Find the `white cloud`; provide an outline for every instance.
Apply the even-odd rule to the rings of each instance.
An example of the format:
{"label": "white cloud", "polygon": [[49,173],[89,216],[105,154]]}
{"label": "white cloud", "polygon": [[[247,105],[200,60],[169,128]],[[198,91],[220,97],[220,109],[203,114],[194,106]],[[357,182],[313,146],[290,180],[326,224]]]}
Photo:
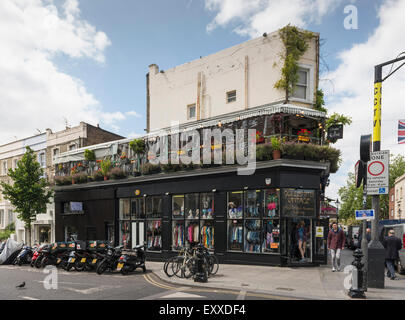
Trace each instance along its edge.
{"label": "white cloud", "polygon": [[323,17],[335,9],[340,4],[342,0],[291,0],[287,1],[283,0],[205,0],[205,6],[208,11],[218,12],[213,20],[207,27],[207,31],[210,32],[219,26],[226,26],[231,23],[239,24],[233,31],[241,35],[247,35],[251,37],[255,37],[265,32],[272,32],[290,23],[299,27],[303,28],[307,27],[309,23],[320,23]]}
{"label": "white cloud", "polygon": [[101,67],[105,60],[104,51],[111,43],[106,34],[98,30],[80,17],[80,11],[77,0],[66,0],[59,10],[52,0],[0,0],[0,7],[0,111],[2,115],[0,119],[0,143],[6,143],[12,140],[14,136],[21,138],[34,134],[36,128],[59,130],[64,128],[64,117],[72,125],[78,125],[80,121],[84,121],[95,124],[104,119],[108,121],[98,101],[86,88],[80,80],[60,71],[52,60],[54,56],[62,54],[72,59],[85,58],[97,61]]}
{"label": "white cloud", "polygon": [[[333,81],[333,87],[328,85],[328,81],[320,84],[325,88],[325,95],[328,99],[328,105],[329,113],[338,112],[352,117],[354,123],[349,127],[345,127],[344,139],[339,141],[335,146],[342,150],[344,162],[341,169],[331,177],[331,183],[340,186],[345,185],[348,171],[354,172],[354,164],[360,157],[359,153],[360,135],[365,134],[372,134],[373,106],[374,66],[395,58],[401,52],[405,51],[403,31],[405,28],[405,20],[403,16],[405,9],[405,0],[385,0],[378,9],[379,25],[364,43],[355,44],[352,48],[339,53],[340,65],[333,71],[320,77]],[[404,145],[397,145],[397,121],[405,118],[405,66],[383,83],[382,108],[382,125],[381,150],[389,150],[394,154],[400,154],[405,155]],[[336,197],[338,187],[327,190],[330,197]],[[383,76],[389,72],[390,68],[385,66]]]}
{"label": "white cloud", "polygon": [[143,117],[137,112],[133,110],[131,111],[129,111],[125,113],[127,116],[133,116],[139,118]]}

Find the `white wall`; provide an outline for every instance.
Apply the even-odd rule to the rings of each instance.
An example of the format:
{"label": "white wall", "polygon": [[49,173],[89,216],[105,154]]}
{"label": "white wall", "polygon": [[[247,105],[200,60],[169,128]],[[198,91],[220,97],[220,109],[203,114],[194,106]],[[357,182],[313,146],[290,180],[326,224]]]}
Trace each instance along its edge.
{"label": "white wall", "polygon": [[[278,35],[277,31],[265,37],[260,37],[194,61],[160,72],[158,65],[150,65],[149,70],[150,112],[150,131],[170,126],[172,121],[177,120],[182,123],[198,120],[187,120],[187,105],[197,103],[198,79],[201,74],[201,92],[200,99],[201,103],[200,120],[227,113],[245,109],[246,105],[245,99],[247,94],[247,107],[251,108],[265,104],[284,101],[285,95],[284,91],[275,89],[274,85],[279,79],[283,61],[280,56],[284,51],[284,47]],[[316,89],[317,55],[316,38],[310,44],[309,48],[300,61],[300,65],[307,67],[311,70],[311,81],[308,101],[297,101],[296,104],[311,107]],[[226,103],[226,92],[237,90],[237,101],[230,103]]]}

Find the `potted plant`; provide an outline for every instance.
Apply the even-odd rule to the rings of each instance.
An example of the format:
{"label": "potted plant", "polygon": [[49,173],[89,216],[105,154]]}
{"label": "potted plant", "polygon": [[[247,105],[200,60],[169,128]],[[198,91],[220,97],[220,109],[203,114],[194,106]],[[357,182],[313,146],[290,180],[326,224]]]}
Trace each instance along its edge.
{"label": "potted plant", "polygon": [[103,173],[104,179],[104,180],[108,180],[108,172],[110,171],[111,167],[111,161],[108,159],[104,160],[103,160],[100,162],[101,170],[102,175]]}
{"label": "potted plant", "polygon": [[144,140],[142,139],[135,139],[129,143],[129,146],[136,156],[137,164],[137,171],[141,171],[140,168],[140,156],[144,154],[146,149],[146,145]]}
{"label": "potted plant", "polygon": [[274,160],[280,159],[281,157],[281,139],[278,137],[272,137],[271,140],[271,145],[273,149],[272,154]]}

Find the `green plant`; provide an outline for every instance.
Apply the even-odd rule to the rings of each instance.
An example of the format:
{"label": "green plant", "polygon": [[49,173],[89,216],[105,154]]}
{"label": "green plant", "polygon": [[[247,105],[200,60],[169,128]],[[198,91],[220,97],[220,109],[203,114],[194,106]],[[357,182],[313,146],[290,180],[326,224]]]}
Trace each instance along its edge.
{"label": "green plant", "polygon": [[273,148],[271,144],[264,144],[262,145],[258,145],[256,148],[256,161],[265,161],[272,160],[272,154]]}
{"label": "green plant", "polygon": [[90,161],[95,161],[96,159],[95,155],[95,151],[93,150],[86,149],[84,152],[84,154],[85,160]]}
{"label": "green plant", "polygon": [[272,138],[271,136],[271,145],[274,151],[275,150],[281,150],[281,142],[282,142],[280,138],[278,137],[273,136]]}
{"label": "green plant", "polygon": [[96,171],[92,176],[93,180],[96,181],[102,181],[104,178],[104,176],[102,172],[100,171]]}
{"label": "green plant", "polygon": [[159,165],[155,165],[150,163],[146,163],[142,165],[141,164],[140,170],[143,175],[153,174],[155,173],[159,173],[161,171],[161,167]]}
{"label": "green plant", "polygon": [[316,110],[327,113],[327,109],[323,107],[325,104],[324,98],[324,94],[322,89],[318,89],[316,92],[316,96],[315,109]]}
{"label": "green plant", "polygon": [[285,91],[285,103],[288,103],[289,96],[294,92],[296,83],[298,82],[298,72],[299,68],[298,63],[299,60],[307,50],[309,46],[308,42],[314,37],[314,33],[307,31],[301,31],[296,27],[289,24],[278,31],[285,48],[285,52],[282,57],[284,60],[284,64],[281,71],[281,78],[275,83],[274,87],[277,89],[281,89]]}
{"label": "green plant", "polygon": [[110,174],[111,178],[114,179],[122,179],[126,177],[126,175],[124,171],[120,168],[118,167],[114,167],[116,168],[111,169]]}
{"label": "green plant", "polygon": [[143,154],[145,151],[146,145],[144,140],[142,139],[135,139],[129,143],[129,145],[131,149],[135,154],[140,155],[138,154]]}
{"label": "green plant", "polygon": [[111,160],[107,159],[100,161],[101,172],[105,178],[106,177],[107,177],[109,171],[110,171],[112,164],[111,165]]}
{"label": "green plant", "polygon": [[87,181],[87,174],[83,172],[79,173],[75,173],[77,174],[72,175],[72,179],[74,182],[75,183],[79,183],[79,184],[88,182]]}

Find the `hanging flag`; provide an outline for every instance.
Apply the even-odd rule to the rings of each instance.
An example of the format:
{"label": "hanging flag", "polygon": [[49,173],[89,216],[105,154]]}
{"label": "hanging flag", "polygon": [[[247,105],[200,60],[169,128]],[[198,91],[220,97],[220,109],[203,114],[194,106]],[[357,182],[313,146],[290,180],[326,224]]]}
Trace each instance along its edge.
{"label": "hanging flag", "polygon": [[405,120],[399,120],[398,123],[398,143],[401,144],[405,144]]}

